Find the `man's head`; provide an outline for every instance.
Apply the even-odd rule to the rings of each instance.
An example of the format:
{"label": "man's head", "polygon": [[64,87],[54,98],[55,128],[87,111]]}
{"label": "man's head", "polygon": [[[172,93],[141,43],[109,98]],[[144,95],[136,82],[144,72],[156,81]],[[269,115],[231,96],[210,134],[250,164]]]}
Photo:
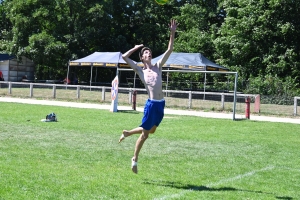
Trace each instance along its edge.
{"label": "man's head", "polygon": [[150,48],[149,47],[146,47],[142,48],[139,54],[140,59],[143,63],[145,58],[146,58],[146,59],[150,57],[151,59],[152,57],[152,52]]}

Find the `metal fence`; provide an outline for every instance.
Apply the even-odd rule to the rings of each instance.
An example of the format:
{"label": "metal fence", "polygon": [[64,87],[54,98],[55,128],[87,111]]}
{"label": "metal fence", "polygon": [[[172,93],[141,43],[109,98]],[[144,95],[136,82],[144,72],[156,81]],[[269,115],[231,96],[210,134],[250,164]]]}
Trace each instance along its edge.
{"label": "metal fence", "polygon": [[[59,84],[12,82],[0,82],[0,96],[8,96],[22,98],[49,99],[67,101],[99,103],[103,103],[107,104],[111,103],[111,87],[103,86],[70,85]],[[166,107],[177,109],[185,109],[233,113],[233,93],[215,92],[183,91],[171,90],[163,90],[166,102]],[[238,118],[244,118],[246,102],[245,104],[245,98],[250,97],[251,101],[250,108],[250,113],[255,114],[279,115],[286,116],[297,116],[297,105],[284,105],[260,104],[260,95],[252,94],[243,94],[237,93],[236,113]],[[145,89],[135,88],[119,88],[118,95],[118,101],[120,105],[132,105],[132,99],[133,91],[137,91],[136,106],[143,106],[148,96]]]}

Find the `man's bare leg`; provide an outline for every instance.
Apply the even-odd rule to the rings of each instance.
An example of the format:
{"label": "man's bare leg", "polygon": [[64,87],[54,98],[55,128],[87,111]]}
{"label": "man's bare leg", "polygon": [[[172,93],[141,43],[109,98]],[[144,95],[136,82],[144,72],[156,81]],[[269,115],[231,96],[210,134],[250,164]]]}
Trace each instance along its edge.
{"label": "man's bare leg", "polygon": [[[142,127],[139,127],[135,128],[131,130],[127,131],[129,130],[123,130],[122,134],[119,140],[119,143],[122,142],[125,138],[126,137],[130,136],[134,134],[138,134],[142,133],[143,129]],[[150,131],[149,133],[154,133],[156,130],[157,126],[153,126]]]}
{"label": "man's bare leg", "polygon": [[136,173],[138,172],[137,167],[137,165],[139,153],[143,145],[147,138],[148,138],[149,134],[150,131],[148,130],[143,129],[142,133],[136,142],[136,144],[133,158],[132,159],[132,170],[135,174]]}
{"label": "man's bare leg", "polygon": [[135,128],[131,130],[127,131],[129,130],[123,130],[122,134],[119,140],[119,143],[123,141],[125,138],[126,137],[127,137],[134,134],[138,134],[142,133],[143,129],[142,127],[139,127]]}

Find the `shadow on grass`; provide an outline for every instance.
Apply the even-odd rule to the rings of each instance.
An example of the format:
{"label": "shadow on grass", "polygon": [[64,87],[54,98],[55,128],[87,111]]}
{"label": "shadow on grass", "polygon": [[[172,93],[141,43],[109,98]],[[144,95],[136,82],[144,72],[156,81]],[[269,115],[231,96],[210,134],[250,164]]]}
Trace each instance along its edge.
{"label": "shadow on grass", "polygon": [[250,119],[244,118],[235,118],[234,121],[245,121]]}
{"label": "shadow on grass", "polygon": [[[249,190],[238,189],[230,187],[224,187],[216,188],[204,186],[203,185],[199,186],[187,184],[184,184],[176,182],[162,181],[158,181],[146,180],[145,179],[144,184],[155,185],[159,186],[168,187],[185,190],[196,191],[231,191],[248,192],[264,194],[275,194],[266,192]],[[277,199],[291,200],[293,199],[292,197],[276,196],[274,197]]]}
{"label": "shadow on grass", "polygon": [[123,113],[127,113],[136,114],[137,114],[141,113],[135,110],[118,110],[118,112]]}

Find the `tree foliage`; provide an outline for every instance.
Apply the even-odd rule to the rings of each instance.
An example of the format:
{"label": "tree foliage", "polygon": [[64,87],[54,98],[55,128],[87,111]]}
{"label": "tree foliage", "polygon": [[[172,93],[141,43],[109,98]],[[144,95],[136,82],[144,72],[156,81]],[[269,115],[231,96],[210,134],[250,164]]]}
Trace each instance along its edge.
{"label": "tree foliage", "polygon": [[[203,54],[209,59],[221,65],[239,73],[239,85],[244,92],[253,92],[265,94],[275,93],[279,91],[262,89],[266,87],[275,88],[281,86],[286,90],[295,92],[299,90],[297,84],[300,80],[300,57],[299,53],[300,39],[300,19],[299,14],[300,2],[293,0],[180,0],[173,0],[163,6],[156,4],[154,0],[88,0],[56,0],[52,1],[40,0],[5,0],[0,3],[0,51],[19,56],[23,55],[33,60],[37,65],[37,77],[42,78],[57,78],[65,75],[68,61],[86,56],[96,51],[118,51],[125,52],[136,44],[143,44],[150,47],[153,51],[154,56],[159,55],[164,52],[167,47],[169,38],[168,23],[171,18],[175,18],[180,23],[176,36],[174,51],[181,52],[199,52]],[[196,81],[200,82],[204,75],[199,74],[191,74],[173,73],[170,78],[179,82]],[[103,76],[110,77],[109,72],[104,70]],[[132,58],[138,61],[138,56],[134,54]],[[49,71],[51,77],[47,77]]]}
{"label": "tree foliage", "polygon": [[299,52],[300,32],[299,28],[300,24],[299,11],[300,2],[292,0],[258,0],[250,1],[232,0],[225,0],[220,3],[220,7],[226,11],[226,17],[224,22],[218,31],[218,35],[214,42],[216,50],[216,56],[221,65],[227,66],[233,71],[238,72],[243,81],[256,81],[254,77],[259,77],[263,80],[268,79],[267,77],[278,77],[282,82],[287,77],[291,77],[287,80],[293,80],[295,87],[300,80],[299,75],[300,66],[299,61],[300,57]]}

